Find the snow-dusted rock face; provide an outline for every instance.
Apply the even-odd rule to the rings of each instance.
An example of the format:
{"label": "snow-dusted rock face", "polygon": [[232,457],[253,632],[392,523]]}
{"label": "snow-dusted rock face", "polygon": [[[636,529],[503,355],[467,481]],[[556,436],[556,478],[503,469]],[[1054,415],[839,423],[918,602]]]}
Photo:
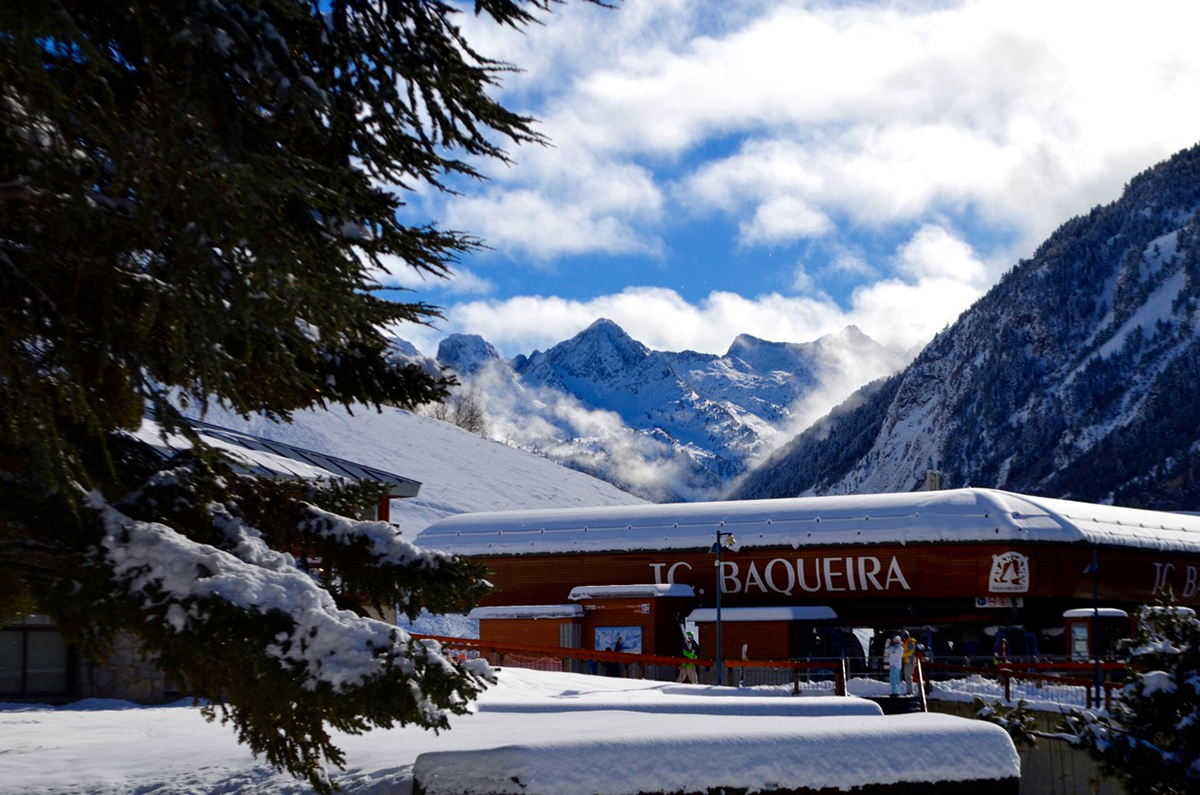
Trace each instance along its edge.
{"label": "snow-dusted rock face", "polygon": [[927,467],[942,470],[944,487],[975,486],[1164,509],[1196,509],[1200,491],[1200,145],[1132,179],[1120,200],[1065,223],[1029,260],[1021,262],[951,327],[937,336],[907,369],[889,380],[871,385],[774,456],[742,484],[734,496],[746,498],[910,490],[922,482]]}
{"label": "snow-dusted rock face", "polygon": [[[871,378],[895,371],[904,362],[901,356],[878,345],[855,328],[805,344],[771,342],[744,335],[737,337],[726,354],[652,351],[610,320],[600,319],[568,341],[508,362],[498,359],[489,345],[477,337],[451,336],[439,350],[438,360],[485,393],[489,417],[501,438],[607,480],[656,502],[717,497],[756,458],[766,454],[795,430],[798,405],[821,385],[846,382],[851,362],[856,369],[866,362]],[[863,382],[859,379],[844,389],[842,396]]]}
{"label": "snow-dusted rock face", "polygon": [[454,334],[443,340],[439,345],[436,358],[439,363],[459,373],[473,374],[491,363],[499,360],[499,355],[495,349],[479,335]]}

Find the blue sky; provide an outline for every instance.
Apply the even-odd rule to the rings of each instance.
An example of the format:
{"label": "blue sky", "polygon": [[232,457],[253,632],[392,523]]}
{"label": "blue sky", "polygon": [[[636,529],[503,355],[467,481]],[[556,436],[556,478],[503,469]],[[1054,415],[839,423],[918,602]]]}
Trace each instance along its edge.
{"label": "blue sky", "polygon": [[434,329],[407,326],[396,331],[430,355],[449,332],[479,333],[509,357],[567,339],[600,317],[610,317],[651,348],[723,352],[739,332],[782,341],[806,341],[853,323],[880,342],[909,352],[923,345],[1068,218],[1115,199],[1130,177],[1200,139],[1200,49],[1194,43],[1200,9],[1192,0],[1092,1],[853,2],[628,0],[614,11],[571,0],[523,34],[463,14],[466,37],[480,52],[521,66],[497,94],[508,106],[536,117],[554,146],[510,148],[514,165],[483,164],[489,181],[461,186],[461,195],[407,194],[412,220],[429,220],[482,237],[492,249],[464,259],[446,282],[415,281],[401,266],[385,282],[415,289],[406,295],[443,306],[447,317]]}

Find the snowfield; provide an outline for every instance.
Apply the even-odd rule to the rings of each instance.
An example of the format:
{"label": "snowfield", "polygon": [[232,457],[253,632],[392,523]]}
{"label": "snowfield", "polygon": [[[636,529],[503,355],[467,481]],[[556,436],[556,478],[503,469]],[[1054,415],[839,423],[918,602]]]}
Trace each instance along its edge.
{"label": "snowfield", "polygon": [[[335,743],[347,753],[347,768],[334,776],[347,793],[411,793],[415,768],[429,793],[461,793],[484,785],[502,791],[516,774],[525,786],[521,792],[563,795],[649,791],[695,791],[721,785],[759,788],[788,783],[847,788],[869,781],[969,780],[1019,776],[1019,761],[1010,739],[998,726],[931,713],[884,717],[874,703],[860,698],[788,697],[775,688],[744,697],[727,688],[716,698],[709,687],[505,668],[497,670],[498,682],[481,697],[473,714],[451,718],[452,729],[439,735],[408,727],[353,736],[335,733]],[[141,708],[124,702],[90,700],[60,708],[0,703],[0,793],[25,793],[308,793],[310,787],[255,760],[227,727],[207,723],[189,703]]]}
{"label": "snowfield", "polygon": [[390,520],[410,540],[432,522],[458,513],[526,509],[634,505],[644,502],[610,484],[519,449],[476,436],[452,425],[396,408],[358,406],[352,414],[340,407],[296,412],[292,423],[275,422],[259,416],[248,418],[214,408],[202,419],[218,426],[334,456],[416,480],[422,484],[417,497],[393,501]]}

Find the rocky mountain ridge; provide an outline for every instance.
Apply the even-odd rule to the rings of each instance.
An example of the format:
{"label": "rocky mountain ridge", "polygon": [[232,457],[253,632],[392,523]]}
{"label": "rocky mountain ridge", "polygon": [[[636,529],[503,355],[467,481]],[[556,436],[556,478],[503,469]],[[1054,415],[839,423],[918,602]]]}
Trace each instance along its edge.
{"label": "rocky mountain ridge", "polygon": [[940,470],[944,487],[984,486],[1034,494],[1163,509],[1198,509],[1200,497],[1200,146],[1195,146],[1132,179],[1119,200],[1064,223],[1030,258],[1017,264],[993,289],[930,343],[906,369],[888,379],[871,384],[776,453],[741,482],[733,496],[743,498],[908,490],[919,487],[928,468]]}

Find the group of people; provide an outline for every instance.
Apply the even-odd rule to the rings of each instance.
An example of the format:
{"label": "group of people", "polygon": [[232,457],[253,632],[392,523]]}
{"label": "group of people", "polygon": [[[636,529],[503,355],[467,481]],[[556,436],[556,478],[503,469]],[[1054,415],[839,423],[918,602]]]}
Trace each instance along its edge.
{"label": "group of people", "polygon": [[[912,696],[917,660],[923,657],[923,649],[907,630],[901,630],[900,634],[893,636],[886,644],[885,653],[890,669],[891,696],[900,696],[902,682],[905,689],[905,695]],[[681,655],[685,660],[680,667],[676,682],[698,684],[698,678],[694,661],[698,659],[699,651],[693,632],[685,632],[685,637],[680,649]]]}
{"label": "group of people", "polygon": [[917,661],[923,650],[907,630],[902,630],[900,634],[892,637],[888,642],[885,648],[885,653],[890,669],[890,684],[892,696],[899,696],[902,681],[905,687],[905,695],[912,696],[914,676]]}

